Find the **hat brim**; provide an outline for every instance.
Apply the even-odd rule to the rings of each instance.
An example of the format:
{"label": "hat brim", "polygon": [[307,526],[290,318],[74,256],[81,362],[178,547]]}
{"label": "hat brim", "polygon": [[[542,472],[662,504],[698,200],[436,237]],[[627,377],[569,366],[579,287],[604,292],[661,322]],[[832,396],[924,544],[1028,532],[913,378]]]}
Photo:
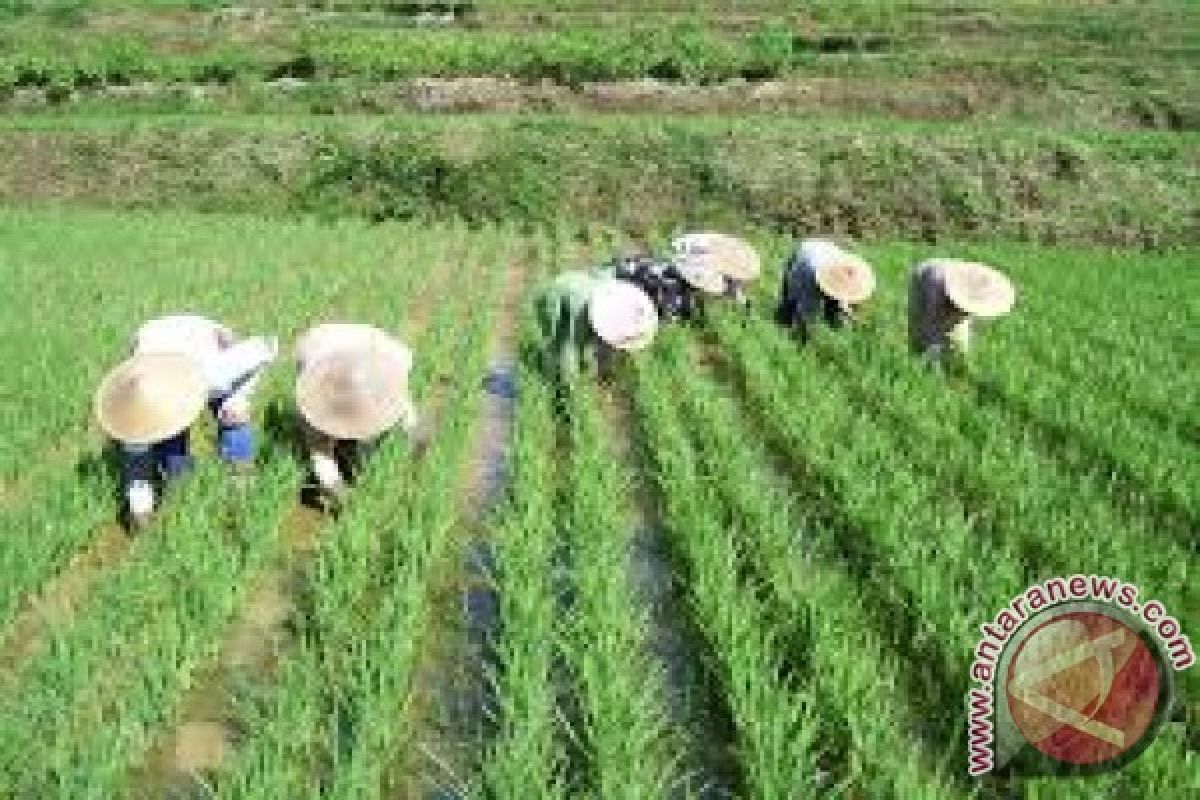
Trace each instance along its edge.
{"label": "hat brim", "polygon": [[717,271],[728,277],[741,282],[753,281],[761,274],[761,260],[755,248],[746,241],[725,234],[715,233],[698,233],[681,237],[677,242],[686,263],[694,264]]}
{"label": "hat brim", "polygon": [[725,275],[713,269],[698,265],[686,263],[682,263],[676,267],[676,271],[684,282],[693,288],[708,294],[717,295],[723,294],[726,290]]}
{"label": "hat brim", "polygon": [[181,354],[163,353],[143,353],[132,356],[109,372],[98,387],[93,400],[94,413],[103,431],[114,440],[133,445],[147,445],[163,441],[177,435],[188,428],[203,409],[208,397],[208,387],[199,366],[191,359]]}
{"label": "hat brim", "polygon": [[641,288],[629,282],[617,279],[605,279],[597,282],[592,291],[588,306],[589,321],[596,335],[609,346],[622,350],[631,351],[643,349],[652,341],[658,326],[658,316],[653,301]]}
{"label": "hat brim", "polygon": [[1015,287],[1007,276],[995,269],[981,263],[962,261],[942,261],[945,293],[952,304],[961,311],[972,316],[986,318],[1002,316],[1010,312],[1015,303]]}
{"label": "hat brim", "polygon": [[836,261],[822,265],[815,270],[815,280],[823,293],[849,306],[857,305],[866,301],[874,293],[876,286],[874,274],[870,267],[864,260],[850,254],[845,254]]}
{"label": "hat brim", "polygon": [[[390,349],[364,347],[335,351],[306,366],[296,378],[296,401],[299,412],[312,428],[333,438],[363,441],[374,438],[393,427],[400,421],[411,404],[408,380],[409,363],[401,354]],[[339,387],[347,385],[346,375],[350,369],[365,370],[378,390],[375,397],[349,397]]]}

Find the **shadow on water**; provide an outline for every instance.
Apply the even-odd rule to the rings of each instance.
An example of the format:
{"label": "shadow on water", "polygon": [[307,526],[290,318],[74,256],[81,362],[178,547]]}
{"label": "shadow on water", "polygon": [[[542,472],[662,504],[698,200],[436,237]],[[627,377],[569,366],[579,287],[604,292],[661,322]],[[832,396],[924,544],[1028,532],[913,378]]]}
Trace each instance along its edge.
{"label": "shadow on water", "polygon": [[639,519],[630,544],[630,580],[632,587],[646,607],[651,650],[664,668],[668,720],[685,733],[685,760],[688,779],[679,789],[680,796],[713,799],[740,796],[746,783],[738,760],[736,726],[721,680],[712,667],[717,660],[712,645],[698,627],[690,611],[684,588],[689,581],[686,560],[667,534],[665,524],[657,512],[664,500],[655,480],[648,472],[652,457],[647,450],[652,447],[643,416],[637,415],[631,399],[626,396],[613,403],[618,428],[624,431],[630,450],[624,455],[635,479],[634,499]]}
{"label": "shadow on water", "polygon": [[730,710],[722,709],[721,688],[704,665],[703,637],[689,622],[687,607],[677,582],[669,544],[660,527],[645,522],[637,528],[631,541],[630,578],[633,590],[648,610],[649,645],[653,655],[662,665],[666,690],[667,718],[673,725],[688,732],[688,779],[679,789],[680,796],[710,800],[735,796],[732,789],[737,779],[737,765],[732,743],[735,736]]}

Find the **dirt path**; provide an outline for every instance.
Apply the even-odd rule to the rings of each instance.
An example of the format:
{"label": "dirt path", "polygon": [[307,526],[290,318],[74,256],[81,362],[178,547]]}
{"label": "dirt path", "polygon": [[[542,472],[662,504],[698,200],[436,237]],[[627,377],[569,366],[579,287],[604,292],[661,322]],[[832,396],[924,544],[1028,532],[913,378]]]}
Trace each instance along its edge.
{"label": "dirt path", "polygon": [[325,524],[324,514],[297,504],[280,526],[283,565],[265,572],[255,582],[238,617],[220,643],[218,660],[200,673],[182,700],[179,715],[180,723],[167,735],[158,738],[147,754],[132,783],[139,788],[139,796],[156,797],[189,791],[195,787],[194,775],[219,767],[236,747],[237,734],[230,722],[235,716],[231,681],[236,677],[269,682],[289,645],[287,623],[294,609],[299,582],[303,580],[303,570]]}
{"label": "dirt path", "polygon": [[648,78],[638,81],[600,81],[571,86],[548,82],[532,83],[492,76],[449,78],[428,76],[400,82],[382,82],[348,91],[326,82],[310,82],[291,78],[230,86],[189,83],[141,83],[71,91],[65,99],[51,101],[49,89],[19,88],[0,107],[15,112],[41,111],[49,108],[102,105],[132,112],[159,104],[172,107],[180,102],[219,106],[234,114],[270,103],[275,110],[310,111],[314,103],[307,98],[318,87],[327,92],[326,109],[355,114],[432,113],[507,113],[526,112],[700,115],[785,113],[839,117],[861,114],[884,115],[919,121],[958,121],[985,120],[998,115],[1052,118],[1058,128],[1094,124],[1114,131],[1179,127],[1187,124],[1117,97],[1085,93],[1066,87],[1051,87],[1037,94],[990,78],[967,79],[956,73],[923,78],[815,75],[781,80],[733,80],[704,87]]}
{"label": "dirt path", "polygon": [[499,625],[499,602],[492,583],[495,557],[486,523],[488,514],[503,496],[509,481],[508,457],[515,414],[516,327],[528,269],[523,260],[510,265],[505,278],[505,291],[490,340],[487,375],[481,388],[484,393],[482,423],[473,446],[467,473],[454,559],[445,578],[440,581],[433,600],[435,626],[446,626],[432,635],[415,678],[417,732],[413,747],[399,757],[396,797],[454,796],[463,789],[461,776],[473,771],[496,706],[486,672],[493,661],[491,646]]}
{"label": "dirt path", "polygon": [[44,648],[52,631],[69,623],[76,611],[86,599],[99,576],[124,557],[131,547],[132,540],[118,524],[110,523],[101,527],[84,548],[36,595],[29,599],[27,607],[19,613],[13,621],[8,635],[0,647],[0,687],[12,679],[25,663]]}

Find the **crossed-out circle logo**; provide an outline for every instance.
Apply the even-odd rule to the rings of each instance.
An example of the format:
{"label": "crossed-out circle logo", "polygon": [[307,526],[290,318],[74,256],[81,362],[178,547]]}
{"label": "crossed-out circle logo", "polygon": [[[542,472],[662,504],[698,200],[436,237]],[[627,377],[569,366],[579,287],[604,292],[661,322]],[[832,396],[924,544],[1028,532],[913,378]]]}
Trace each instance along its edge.
{"label": "crossed-out circle logo", "polygon": [[[1078,774],[1116,769],[1135,758],[1151,744],[1170,715],[1173,704],[1173,671],[1188,668],[1195,660],[1189,642],[1158,602],[1139,604],[1131,586],[1125,603],[1092,600],[1047,600],[1044,590],[1062,578],[1031,588],[981,629],[984,636],[976,650],[971,676],[980,684],[968,693],[968,771],[975,776],[1002,770],[1011,774]],[[1082,588],[1076,597],[1091,595]],[[1070,580],[1087,581],[1080,575]]]}
{"label": "crossed-out circle logo", "polygon": [[1159,651],[1137,625],[1116,608],[1056,608],[1034,621],[1027,635],[1013,641],[1001,679],[1005,709],[1015,731],[1038,752],[1068,767],[1094,768],[1134,756],[1150,743],[1165,717],[1169,699],[1170,674]]}

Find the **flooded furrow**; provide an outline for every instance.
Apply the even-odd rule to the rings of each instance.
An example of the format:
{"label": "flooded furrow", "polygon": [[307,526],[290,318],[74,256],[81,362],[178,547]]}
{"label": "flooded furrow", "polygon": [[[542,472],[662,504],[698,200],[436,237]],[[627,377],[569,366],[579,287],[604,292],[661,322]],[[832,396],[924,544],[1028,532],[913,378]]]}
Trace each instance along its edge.
{"label": "flooded furrow", "polygon": [[678,789],[678,796],[706,800],[734,797],[738,774],[733,718],[719,687],[706,669],[706,642],[692,621],[673,550],[665,534],[640,461],[633,446],[630,398],[618,388],[603,393],[603,409],[615,435],[614,449],[635,481],[628,493],[634,528],[630,541],[629,574],[630,589],[646,610],[649,635],[648,647],[663,669],[667,720],[684,735],[686,780]]}
{"label": "flooded furrow", "polygon": [[[172,797],[205,796],[205,775],[219,769],[232,756],[243,733],[237,729],[234,702],[238,685],[266,686],[274,681],[280,664],[292,642],[291,623],[304,589],[306,571],[319,542],[319,534],[330,519],[309,502],[315,487],[306,483],[301,488],[300,501],[290,509],[279,531],[281,549],[276,566],[249,578],[250,587],[241,611],[218,645],[216,662],[202,670],[182,699],[177,726],[154,742],[131,781],[140,797]],[[409,342],[428,326],[438,294],[443,291],[454,269],[445,263],[433,280],[425,282],[399,329]],[[292,413],[274,407],[268,410],[268,426],[278,436],[294,443],[300,442],[299,422]],[[436,429],[439,408],[424,414],[417,437],[418,456]],[[298,459],[306,455],[297,450]]]}
{"label": "flooded furrow", "polygon": [[419,699],[418,733],[410,752],[401,759],[395,796],[409,798],[455,798],[465,795],[469,775],[473,774],[498,708],[489,673],[496,661],[493,647],[500,623],[500,601],[495,589],[495,548],[487,526],[488,516],[504,496],[509,484],[509,453],[515,416],[516,386],[515,336],[519,305],[526,274],[524,263],[509,266],[504,296],[491,340],[487,373],[482,384],[482,416],[465,485],[458,547],[449,573],[433,596],[434,628],[415,682],[414,695]]}

